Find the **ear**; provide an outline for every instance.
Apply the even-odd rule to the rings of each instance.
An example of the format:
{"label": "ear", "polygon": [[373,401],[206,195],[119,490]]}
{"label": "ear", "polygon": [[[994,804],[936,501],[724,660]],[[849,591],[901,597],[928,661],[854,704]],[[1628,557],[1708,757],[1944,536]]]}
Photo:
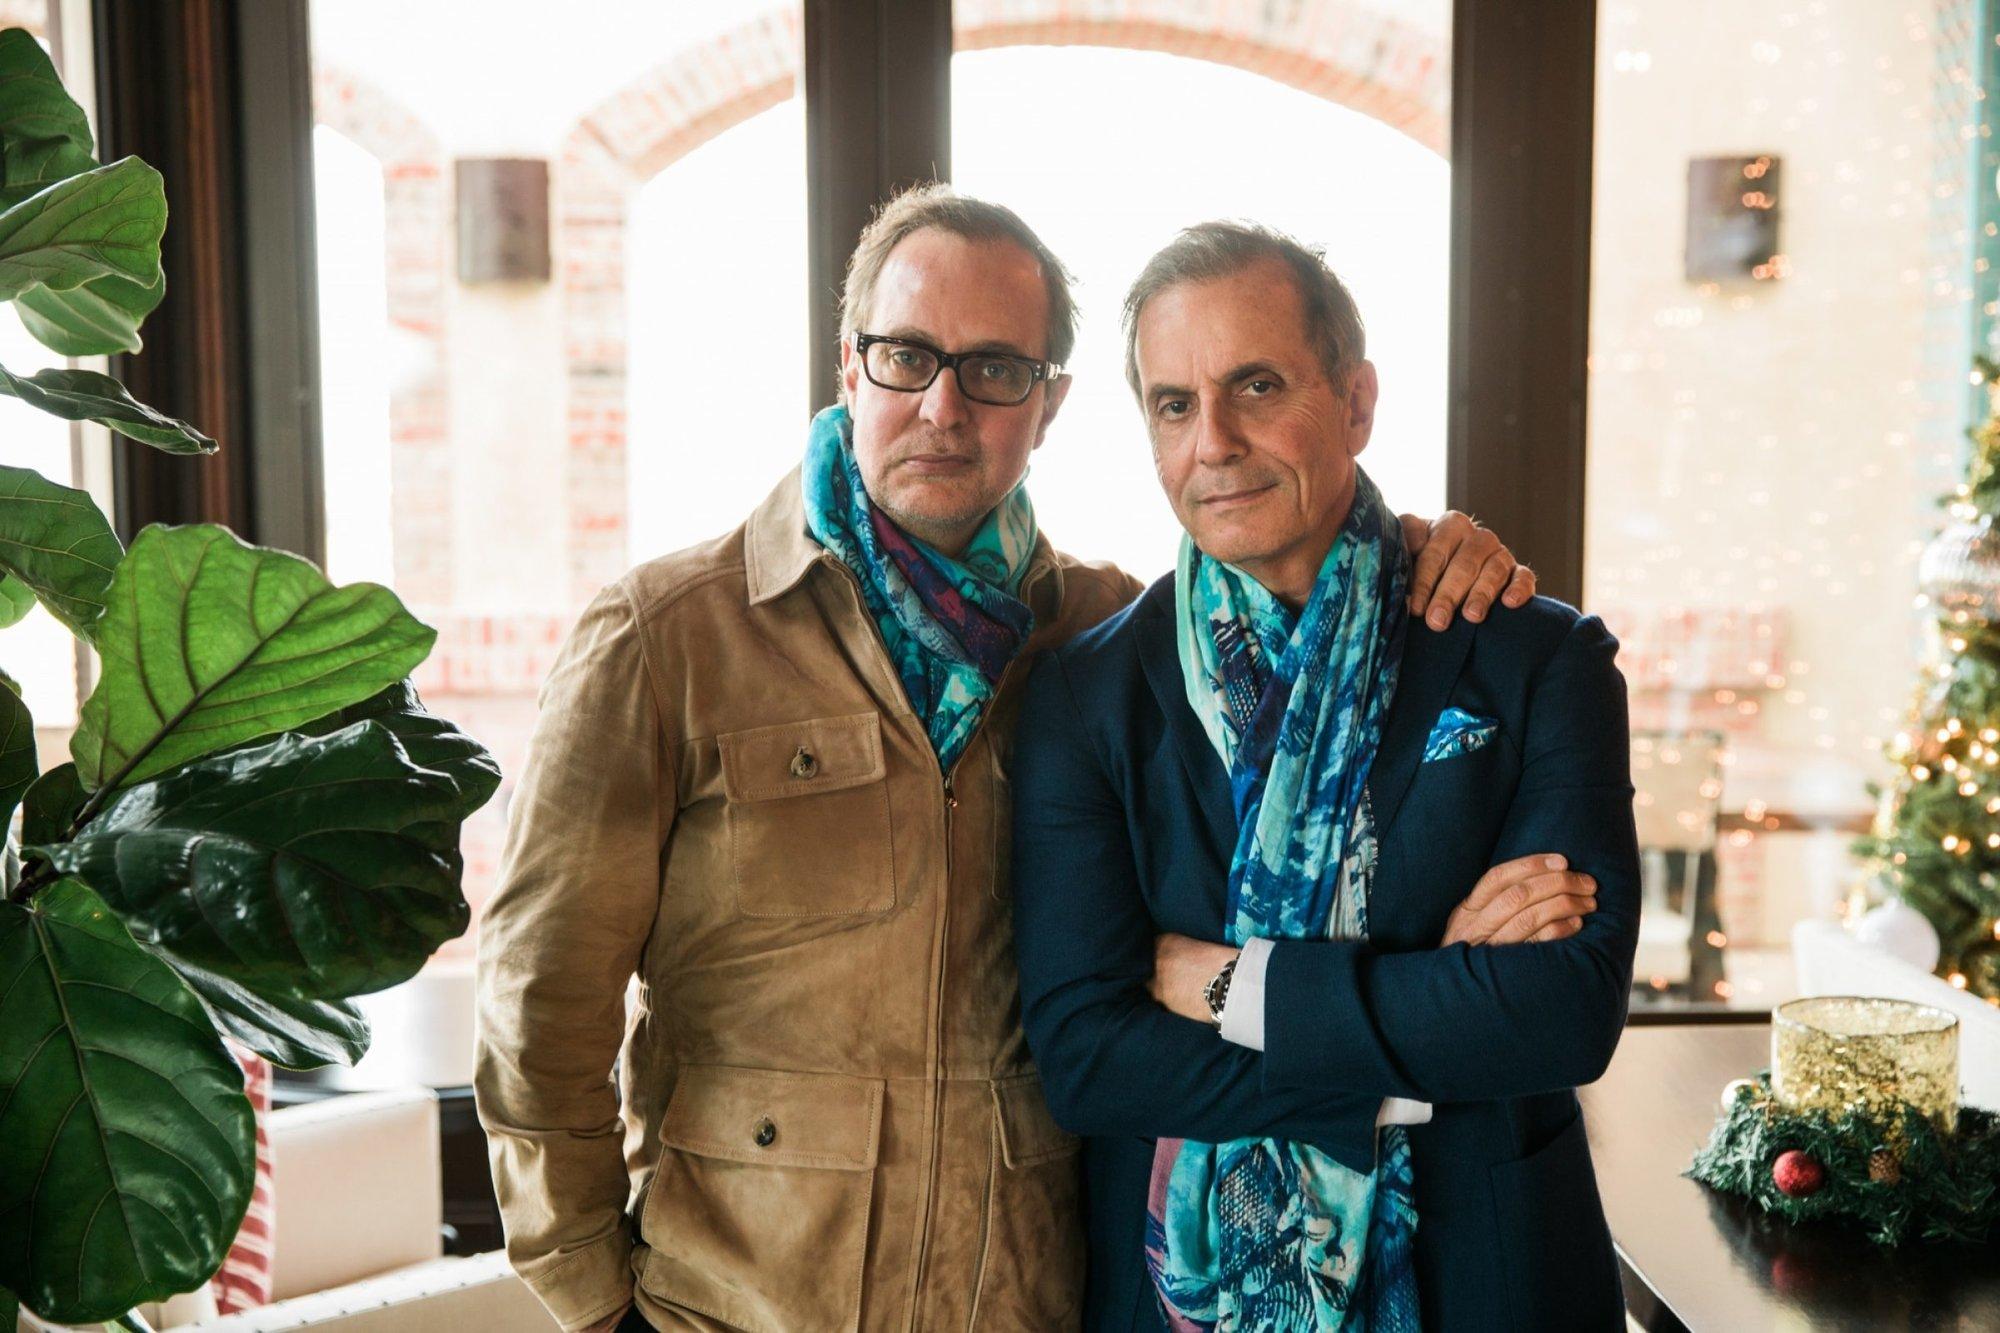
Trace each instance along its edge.
{"label": "ear", "polygon": [[1071,374],[1065,373],[1046,383],[1041,415],[1036,434],[1034,448],[1039,449],[1049,428],[1067,397],[1073,382]]}
{"label": "ear", "polygon": [[842,405],[852,408],[861,371],[859,358],[855,355],[851,336],[842,336],[839,346],[841,391]]}
{"label": "ear", "polygon": [[1368,444],[1372,431],[1379,389],[1376,369],[1370,361],[1362,360],[1351,373],[1346,398],[1349,454],[1357,457]]}

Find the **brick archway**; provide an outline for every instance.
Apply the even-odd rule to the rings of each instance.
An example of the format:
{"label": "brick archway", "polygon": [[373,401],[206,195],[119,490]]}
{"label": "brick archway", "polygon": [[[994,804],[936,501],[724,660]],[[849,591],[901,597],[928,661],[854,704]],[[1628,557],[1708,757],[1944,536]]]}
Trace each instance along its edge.
{"label": "brick archway", "polygon": [[[555,175],[556,248],[565,322],[567,451],[563,488],[570,597],[578,606],[624,570],[627,520],[627,366],[625,245],[631,196],[646,180],[709,139],[792,96],[801,64],[801,25],[797,6],[786,6],[680,55],[626,86],[582,117],[564,140]],[[1442,155],[1447,150],[1449,71],[1446,37],[1345,3],[1245,5],[1239,0],[960,0],[956,13],[956,49],[981,50],[1020,45],[1098,46],[1169,53],[1245,69],[1372,116]]]}
{"label": "brick archway", "polygon": [[446,347],[446,299],[450,206],[443,149],[434,133],[398,102],[364,80],[336,68],[320,66],[314,75],[314,120],[352,141],[380,162],[384,182],[387,312],[390,325],[422,348],[418,370],[391,385],[389,409],[393,570],[398,593],[422,614],[442,612],[451,602],[453,587],[453,536],[449,498],[452,487]]}
{"label": "brick archway", "polygon": [[1105,47],[1173,54],[1255,73],[1377,119],[1443,156],[1448,154],[1449,49],[1447,36],[1337,0],[1249,5],[1231,0],[961,0],[955,6],[955,47],[958,52],[1027,45]]}

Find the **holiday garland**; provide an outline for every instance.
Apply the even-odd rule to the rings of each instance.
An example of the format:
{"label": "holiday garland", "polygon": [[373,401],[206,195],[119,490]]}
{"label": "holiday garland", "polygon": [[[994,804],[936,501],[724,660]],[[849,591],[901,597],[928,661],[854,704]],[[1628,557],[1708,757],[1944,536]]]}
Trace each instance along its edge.
{"label": "holiday garland", "polygon": [[1767,1071],[1729,1086],[1723,1117],[1684,1174],[1716,1190],[1741,1197],[1791,1222],[1836,1218],[1860,1225],[1878,1245],[1895,1245],[1915,1235],[1926,1241],[1984,1242],[2000,1219],[2000,1115],[1980,1108],[1961,1107],[1954,1133],[1942,1133],[1920,1112],[1906,1105],[1891,1115],[1794,1111],[1775,1103]]}

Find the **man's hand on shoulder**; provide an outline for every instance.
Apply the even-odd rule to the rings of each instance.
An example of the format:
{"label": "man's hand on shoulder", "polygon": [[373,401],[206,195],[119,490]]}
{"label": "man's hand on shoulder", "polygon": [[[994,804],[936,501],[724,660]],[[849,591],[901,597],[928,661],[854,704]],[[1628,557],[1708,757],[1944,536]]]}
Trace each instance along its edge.
{"label": "man's hand on shoulder", "polygon": [[1411,578],[1410,613],[1422,617],[1432,630],[1444,630],[1461,608],[1467,620],[1481,622],[1497,599],[1511,609],[1525,605],[1536,593],[1537,581],[1533,570],[1519,563],[1499,536],[1459,511],[1448,511],[1432,521],[1405,514],[1400,519],[1408,549],[1416,558]]}
{"label": "man's hand on shoulder", "polygon": [[1498,945],[1561,940],[1580,931],[1583,917],[1597,909],[1596,882],[1590,875],[1569,871],[1564,856],[1538,854],[1509,860],[1489,869],[1450,916],[1442,944]]}

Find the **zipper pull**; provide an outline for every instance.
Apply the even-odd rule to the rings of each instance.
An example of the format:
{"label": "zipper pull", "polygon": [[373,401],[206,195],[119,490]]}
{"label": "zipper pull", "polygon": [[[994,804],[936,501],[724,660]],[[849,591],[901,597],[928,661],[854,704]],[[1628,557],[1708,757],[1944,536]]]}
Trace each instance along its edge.
{"label": "zipper pull", "polygon": [[950,778],[946,777],[943,783],[943,792],[947,809],[954,810],[958,807],[958,803],[953,784]]}

